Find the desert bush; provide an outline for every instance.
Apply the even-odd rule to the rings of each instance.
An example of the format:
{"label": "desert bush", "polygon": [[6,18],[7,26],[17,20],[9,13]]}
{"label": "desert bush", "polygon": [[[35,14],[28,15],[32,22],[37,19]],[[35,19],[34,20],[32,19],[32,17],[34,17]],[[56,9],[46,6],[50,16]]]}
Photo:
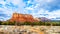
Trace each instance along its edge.
{"label": "desert bush", "polygon": [[0,21],[0,26],[2,23],[2,21]]}
{"label": "desert bush", "polygon": [[31,25],[33,23],[29,22],[24,22],[23,25]]}
{"label": "desert bush", "polygon": [[3,22],[2,25],[15,25],[15,23],[14,22],[6,21],[7,22]]}
{"label": "desert bush", "polygon": [[45,26],[50,26],[51,24],[52,23],[46,22],[45,21]]}

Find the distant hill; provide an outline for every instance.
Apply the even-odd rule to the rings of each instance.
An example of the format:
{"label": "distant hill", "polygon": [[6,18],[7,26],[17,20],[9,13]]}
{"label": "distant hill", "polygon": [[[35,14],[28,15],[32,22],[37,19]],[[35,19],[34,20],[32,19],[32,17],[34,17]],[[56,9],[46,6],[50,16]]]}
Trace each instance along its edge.
{"label": "distant hill", "polygon": [[39,19],[43,22],[51,21],[51,20],[45,17],[41,17],[37,18]]}
{"label": "distant hill", "polygon": [[60,20],[50,20],[53,22],[60,22]]}

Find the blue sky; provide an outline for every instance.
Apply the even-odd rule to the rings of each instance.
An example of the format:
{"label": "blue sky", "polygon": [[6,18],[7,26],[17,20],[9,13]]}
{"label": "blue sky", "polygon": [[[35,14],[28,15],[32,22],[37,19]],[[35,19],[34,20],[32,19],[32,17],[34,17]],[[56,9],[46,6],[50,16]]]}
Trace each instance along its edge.
{"label": "blue sky", "polygon": [[35,17],[44,17],[55,20],[60,20],[60,0],[0,0],[0,20],[6,20],[10,19],[12,15],[14,12],[26,14],[30,14],[34,16]]}

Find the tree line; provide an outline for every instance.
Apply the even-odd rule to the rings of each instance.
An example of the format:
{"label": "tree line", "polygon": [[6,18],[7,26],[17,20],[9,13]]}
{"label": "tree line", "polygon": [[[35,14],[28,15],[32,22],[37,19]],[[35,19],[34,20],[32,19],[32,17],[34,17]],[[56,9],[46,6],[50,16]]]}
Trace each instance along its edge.
{"label": "tree line", "polygon": [[17,26],[24,25],[30,25],[34,26],[35,25],[39,25],[50,26],[50,25],[55,26],[60,26],[60,22],[40,22],[42,21],[38,22],[19,22],[13,21],[15,22],[5,21],[6,22],[0,21],[0,25],[19,25]]}

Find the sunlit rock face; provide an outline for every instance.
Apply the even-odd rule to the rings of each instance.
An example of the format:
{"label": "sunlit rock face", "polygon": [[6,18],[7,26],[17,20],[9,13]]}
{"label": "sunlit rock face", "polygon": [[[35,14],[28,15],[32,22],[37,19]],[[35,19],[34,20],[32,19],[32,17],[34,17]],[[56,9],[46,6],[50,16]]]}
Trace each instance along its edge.
{"label": "sunlit rock face", "polygon": [[39,20],[34,19],[32,15],[28,14],[25,14],[13,13],[13,15],[11,19],[9,20],[13,22],[13,21],[20,22],[37,22]]}

